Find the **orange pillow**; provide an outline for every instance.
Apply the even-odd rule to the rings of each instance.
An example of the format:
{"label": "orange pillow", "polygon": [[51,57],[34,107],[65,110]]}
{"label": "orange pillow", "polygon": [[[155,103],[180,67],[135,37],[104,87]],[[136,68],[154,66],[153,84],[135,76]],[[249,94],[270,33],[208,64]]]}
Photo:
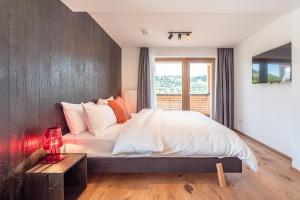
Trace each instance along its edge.
{"label": "orange pillow", "polygon": [[108,100],[108,104],[112,109],[113,110],[115,115],[117,119],[117,122],[120,123],[125,123],[127,120],[127,118],[125,110],[123,105],[116,100]]}
{"label": "orange pillow", "polygon": [[117,101],[122,104],[125,110],[126,116],[128,121],[129,118],[130,120],[131,118],[132,117],[130,112],[125,101],[119,96],[116,98],[116,102]]}

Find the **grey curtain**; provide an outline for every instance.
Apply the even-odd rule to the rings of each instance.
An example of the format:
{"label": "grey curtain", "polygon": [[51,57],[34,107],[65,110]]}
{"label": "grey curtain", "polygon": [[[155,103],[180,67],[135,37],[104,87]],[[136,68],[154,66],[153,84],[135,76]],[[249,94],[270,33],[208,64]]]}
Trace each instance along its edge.
{"label": "grey curtain", "polygon": [[234,128],[234,60],[233,55],[234,53],[232,48],[218,48],[218,60],[216,74],[216,91],[215,108],[214,119],[220,123],[232,129]]}
{"label": "grey curtain", "polygon": [[151,104],[151,97],[150,90],[151,92],[150,85],[150,66],[149,53],[149,49],[147,48],[141,48],[140,53],[139,61],[138,80],[137,100],[137,111],[139,111],[145,108],[150,108]]}

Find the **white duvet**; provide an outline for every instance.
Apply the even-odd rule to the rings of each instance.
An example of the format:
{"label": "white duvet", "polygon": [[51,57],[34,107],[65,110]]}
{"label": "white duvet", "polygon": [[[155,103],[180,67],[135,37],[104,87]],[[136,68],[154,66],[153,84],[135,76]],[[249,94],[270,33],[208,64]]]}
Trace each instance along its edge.
{"label": "white duvet", "polygon": [[252,170],[257,171],[257,162],[253,153],[247,145],[238,137],[236,133],[222,125],[199,113],[188,111],[166,111],[145,109],[138,113],[136,117],[126,126],[121,131],[116,139],[113,149],[113,155],[126,154],[158,154],[164,156],[175,154],[178,156],[201,157],[237,157],[246,163]]}

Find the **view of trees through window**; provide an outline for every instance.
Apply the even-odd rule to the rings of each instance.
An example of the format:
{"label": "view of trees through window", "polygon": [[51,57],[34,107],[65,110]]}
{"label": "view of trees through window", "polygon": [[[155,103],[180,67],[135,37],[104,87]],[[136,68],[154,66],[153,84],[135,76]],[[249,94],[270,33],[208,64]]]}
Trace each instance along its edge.
{"label": "view of trees through window", "polygon": [[[174,62],[174,63],[156,63],[156,69],[155,84],[156,94],[182,94],[182,64],[178,62],[179,63]],[[208,94],[209,91],[208,86],[208,71],[207,64],[195,63],[190,63],[190,94]]]}
{"label": "view of trees through window", "polygon": [[207,94],[209,93],[208,82],[208,65],[203,63],[191,63],[190,66],[190,93],[191,95],[202,94]]}
{"label": "view of trees through window", "polygon": [[155,86],[156,94],[182,94],[182,64],[180,63],[158,63],[157,62],[156,67]]}

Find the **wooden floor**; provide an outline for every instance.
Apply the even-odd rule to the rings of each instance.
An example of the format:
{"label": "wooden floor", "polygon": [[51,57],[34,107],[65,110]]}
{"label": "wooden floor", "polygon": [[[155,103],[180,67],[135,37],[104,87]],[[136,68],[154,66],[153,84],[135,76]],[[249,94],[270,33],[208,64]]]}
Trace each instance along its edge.
{"label": "wooden floor", "polygon": [[231,200],[238,199],[242,200],[246,199],[253,200],[300,200],[300,172],[292,169],[290,161],[274,153],[253,141],[243,137],[246,142],[254,152],[257,157],[259,165],[259,173],[252,172],[248,167],[244,165],[242,174],[226,174],[228,188],[220,188],[216,174],[108,174],[104,175],[94,174],[89,174],[88,186],[79,198],[85,200],[101,200],[131,200],[174,199],[183,200],[187,199],[208,200]]}

